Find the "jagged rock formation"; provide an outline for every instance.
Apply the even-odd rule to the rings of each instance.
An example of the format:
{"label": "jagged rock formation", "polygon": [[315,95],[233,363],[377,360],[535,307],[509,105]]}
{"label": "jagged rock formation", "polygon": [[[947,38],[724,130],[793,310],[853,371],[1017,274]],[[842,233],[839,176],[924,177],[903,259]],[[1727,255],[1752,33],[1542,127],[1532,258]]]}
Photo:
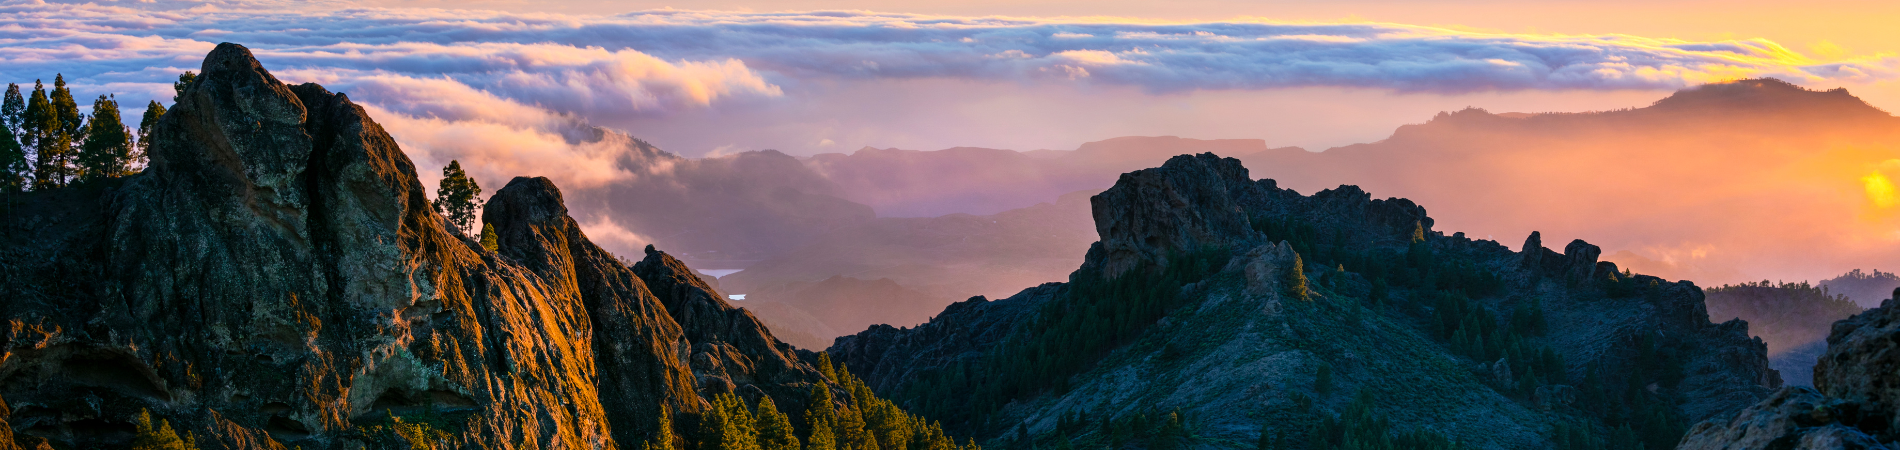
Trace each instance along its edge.
{"label": "jagged rock formation", "polygon": [[[1192,446],[1252,449],[1264,429],[1297,440],[1363,392],[1377,400],[1374,410],[1408,430],[1441,434],[1477,448],[1535,448],[1552,446],[1551,426],[1578,423],[1591,434],[1603,437],[1630,418],[1611,423],[1589,409],[1609,404],[1587,394],[1607,390],[1661,402],[1660,410],[1681,425],[1656,425],[1650,438],[1674,441],[1668,430],[1755,403],[1780,386],[1760,341],[1748,337],[1744,322],[1710,323],[1695,285],[1622,272],[1593,245],[1574,240],[1560,253],[1547,249],[1535,233],[1518,253],[1494,242],[1438,233],[1423,208],[1404,199],[1377,200],[1352,185],[1304,196],[1268,180],[1253,180],[1237,160],[1206,154],[1175,157],[1159,168],[1132,172],[1092,201],[1099,239],[1069,283],[1050,283],[995,302],[980,298],[952,305],[928,323],[908,329],[879,326],[841,339],[828,351],[881,393],[941,418],[997,446],[1017,448],[1072,441],[1079,447],[1125,443],[1131,426],[1179,410],[1187,419]],[[1522,346],[1555,350],[1563,361],[1541,380],[1511,370],[1529,365],[1496,355],[1451,330],[1482,316],[1508,317],[1539,307],[1549,329],[1522,337]],[[1132,303],[1171,302],[1158,317],[1127,317],[1104,297]],[[1057,379],[1040,385],[1012,382],[1019,374],[987,372],[992,368],[1027,366]],[[1039,334],[1055,327],[1134,331],[1125,338]],[[1091,355],[1072,370],[1035,362],[1077,351]],[[1463,320],[1447,311],[1469,309]]]}
{"label": "jagged rock formation", "polygon": [[544,178],[517,178],[493,196],[483,217],[498,233],[496,253],[454,231],[430,208],[411,162],[384,131],[347,97],[313,84],[290,86],[279,82],[241,46],[223,43],[206,58],[199,77],[157,125],[147,171],[120,181],[27,194],[0,223],[0,311],[9,325],[0,346],[0,390],[14,442],[32,445],[43,439],[68,448],[124,445],[135,416],[144,409],[197,436],[205,448],[355,448],[393,435],[385,425],[393,415],[449,433],[444,444],[457,448],[629,448],[652,436],[662,407],[687,420],[708,406],[701,396],[728,391],[774,397],[780,405],[802,405],[821,374],[746,313],[724,302],[677,260],[653,250],[631,268],[589,241],[567,214],[560,191]]}
{"label": "jagged rock formation", "polygon": [[1738,318],[1750,323],[1751,334],[1761,338],[1768,345],[1771,365],[1779,371],[1789,386],[1812,386],[1812,368],[1820,354],[1826,347],[1825,341],[1833,323],[1860,312],[1861,308],[1847,297],[1833,294],[1830,290],[1807,283],[1772,283],[1764,281],[1714,287],[1706,290],[1707,308],[1712,319]]}
{"label": "jagged rock formation", "polygon": [[1678,448],[1685,450],[1763,448],[1798,450],[1895,448],[1900,438],[1900,392],[1893,380],[1900,367],[1896,346],[1900,340],[1900,289],[1895,289],[1894,297],[1880,306],[1836,323],[1827,340],[1827,348],[1814,368],[1814,388],[1796,387],[1785,389],[1768,400],[1736,413],[1731,417],[1701,423],[1686,436]]}

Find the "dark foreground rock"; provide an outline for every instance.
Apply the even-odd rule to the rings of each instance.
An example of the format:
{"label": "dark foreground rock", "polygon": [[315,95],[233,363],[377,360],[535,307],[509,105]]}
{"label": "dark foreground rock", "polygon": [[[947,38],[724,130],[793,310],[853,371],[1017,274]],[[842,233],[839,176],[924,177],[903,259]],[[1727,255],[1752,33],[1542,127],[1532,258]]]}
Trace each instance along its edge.
{"label": "dark foreground rock", "polygon": [[1732,419],[1711,421],[1698,425],[1677,448],[1687,450],[1758,448],[1813,450],[1834,449],[1879,449],[1896,448],[1900,430],[1900,302],[1900,290],[1895,290],[1893,298],[1876,308],[1835,323],[1827,341],[1828,347],[1814,367],[1814,388],[1788,388],[1768,400],[1737,413]]}
{"label": "dark foreground rock", "polygon": [[651,250],[636,267],[627,267],[587,239],[568,215],[560,191],[545,178],[516,178],[490,199],[483,218],[500,237],[494,253],[449,228],[429,205],[413,165],[387,133],[346,96],[312,84],[292,86],[279,82],[241,46],[223,43],[206,58],[199,77],[157,125],[146,172],[121,180],[27,194],[10,200],[0,230],[0,314],[8,327],[0,338],[0,412],[13,434],[0,445],[51,442],[63,449],[124,446],[141,410],[168,421],[207,448],[356,448],[394,438],[392,417],[447,433],[434,443],[456,448],[633,448],[656,433],[662,408],[684,423],[709,406],[703,396],[734,390],[747,397],[773,396],[780,405],[802,405],[821,375],[747,313],[727,304],[669,255]]}

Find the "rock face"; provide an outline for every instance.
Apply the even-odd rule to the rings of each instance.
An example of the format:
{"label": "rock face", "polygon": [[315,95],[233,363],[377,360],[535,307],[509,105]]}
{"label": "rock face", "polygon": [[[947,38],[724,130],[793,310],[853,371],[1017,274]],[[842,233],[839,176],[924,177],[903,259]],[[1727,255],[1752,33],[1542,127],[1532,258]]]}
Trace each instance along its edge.
{"label": "rock face", "polygon": [[1714,420],[1700,424],[1685,437],[1679,450],[1766,448],[1811,450],[1832,449],[1878,449],[1895,448],[1900,435],[1900,384],[1895,384],[1894,375],[1900,371],[1900,325],[1896,325],[1900,306],[1900,289],[1895,289],[1894,298],[1875,308],[1836,323],[1827,341],[1828,347],[1814,367],[1814,388],[1796,387],[1785,389],[1768,400],[1741,411],[1728,420]]}
{"label": "rock face", "polygon": [[500,238],[496,253],[449,229],[429,205],[412,164],[391,138],[350,99],[311,83],[291,87],[278,81],[241,46],[223,43],[206,58],[200,75],[156,126],[150,169],[121,181],[28,194],[0,222],[0,310],[9,326],[0,343],[0,395],[15,443],[53,442],[64,448],[123,446],[141,409],[195,434],[205,448],[354,448],[395,436],[386,425],[392,415],[448,432],[445,444],[458,448],[631,448],[654,434],[663,407],[685,422],[708,406],[701,396],[725,391],[772,396],[782,405],[800,405],[822,375],[745,312],[725,303],[678,261],[652,249],[636,267],[627,267],[586,239],[566,209],[560,192],[545,178],[516,178],[492,197],[483,216]]}
{"label": "rock face", "polygon": [[[907,329],[880,326],[840,339],[828,351],[879,392],[928,411],[947,401],[945,423],[998,445],[1029,446],[1018,435],[1047,446],[1072,440],[1077,448],[1126,442],[1129,423],[1181,412],[1195,448],[1253,448],[1264,429],[1299,440],[1323,418],[1347,409],[1357,391],[1380,399],[1373,410],[1407,430],[1435,432],[1477,448],[1550,448],[1553,425],[1583,423],[1601,437],[1612,430],[1584,408],[1602,408],[1604,389],[1662,400],[1666,413],[1690,424],[1765,399],[1781,382],[1768,366],[1763,343],[1748,336],[1744,322],[1710,323],[1695,285],[1621,273],[1594,245],[1575,240],[1557,254],[1533,235],[1520,253],[1495,243],[1436,232],[1424,208],[1404,199],[1376,200],[1353,185],[1306,195],[1277,187],[1273,180],[1252,180],[1238,160],[1203,154],[1177,156],[1158,168],[1132,172],[1092,201],[1100,238],[1069,283],[1050,283],[995,302],[979,298],[952,305],[928,323]],[[1000,378],[985,372],[1002,348],[1035,339],[1064,339],[1036,334],[1037,328],[1091,318],[1072,317],[1089,282],[1155,283],[1183,270],[1176,265],[1207,267],[1208,276],[1178,286],[1179,302],[1133,337],[1120,341],[1052,386],[985,403],[928,395],[946,382]],[[1456,307],[1457,292],[1471,292],[1469,318],[1487,313],[1501,321],[1540,305],[1549,329],[1524,341],[1560,352],[1563,365],[1543,381],[1522,382],[1509,358],[1474,358],[1480,351],[1442,335],[1440,309]],[[1655,369],[1655,352],[1673,352],[1674,369]],[[923,389],[915,383],[946,372],[968,376],[938,377]],[[1214,249],[1215,260],[1196,260],[1195,251]],[[1294,282],[1307,284],[1305,299],[1299,298]],[[1422,275],[1433,270],[1471,275]]]}

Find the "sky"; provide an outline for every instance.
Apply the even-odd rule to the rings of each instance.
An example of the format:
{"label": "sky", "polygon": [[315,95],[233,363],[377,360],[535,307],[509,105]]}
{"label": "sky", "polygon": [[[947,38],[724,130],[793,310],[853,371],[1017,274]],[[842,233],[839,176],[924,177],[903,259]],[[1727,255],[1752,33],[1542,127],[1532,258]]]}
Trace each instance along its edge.
{"label": "sky", "polygon": [[1592,111],[1644,106],[1681,88],[1730,79],[1772,75],[1815,90],[1843,87],[1889,112],[1900,108],[1900,15],[1900,1],[1473,0],[1189,1],[704,1],[162,0],[81,2],[0,0],[0,82],[27,84],[63,73],[81,100],[113,93],[135,118],[146,101],[169,103],[171,83],[220,41],[243,43],[284,82],[318,82],[366,106],[421,167],[439,167],[456,158],[486,187],[519,175],[546,175],[567,188],[597,187],[641,176],[640,170],[615,164],[628,148],[623,141],[579,139],[591,125],[616,130],[687,157],[706,157],[767,148],[801,156],[869,147],[929,150],[961,146],[1019,149],[1071,149],[1084,142],[1134,135],[1264,139],[1270,146],[1299,146],[1312,150],[1385,139],[1397,126],[1423,122],[1439,112],[1478,107],[1495,112]]}

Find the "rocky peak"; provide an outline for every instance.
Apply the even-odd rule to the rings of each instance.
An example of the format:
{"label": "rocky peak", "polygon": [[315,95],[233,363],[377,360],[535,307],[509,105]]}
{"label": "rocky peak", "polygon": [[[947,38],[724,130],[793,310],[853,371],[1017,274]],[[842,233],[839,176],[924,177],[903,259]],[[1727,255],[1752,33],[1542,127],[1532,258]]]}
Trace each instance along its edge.
{"label": "rocky peak", "polygon": [[303,205],[302,189],[297,184],[313,147],[309,134],[304,131],[306,109],[298,97],[260,65],[245,47],[227,43],[218,45],[205,59],[198,78],[188,87],[154,132],[158,138],[150,153],[151,165],[157,172],[192,176],[204,183],[228,184],[239,190],[239,198],[294,208]]}
{"label": "rocky peak", "polygon": [[670,409],[685,420],[706,407],[701,393],[734,391],[798,406],[822,376],[742,311],[724,304],[702,284],[676,282],[685,265],[663,260],[638,274],[584,237],[565,207],[560,190],[545,178],[515,178],[489,201],[483,216],[500,237],[497,254],[446,230],[397,142],[346,96],[312,84],[286,86],[270,75],[241,45],[221,44],[207,57],[202,73],[154,130],[153,164],[146,172],[103,187],[46,190],[16,197],[20,213],[0,216],[0,319],[13,325],[0,339],[0,418],[19,431],[15,441],[40,440],[62,448],[121,447],[137,413],[148,410],[211,448],[376,448],[407,445],[375,427],[397,417],[448,432],[438,444],[459,448],[502,448],[529,441],[543,448],[606,449],[633,447],[655,433],[659,411]]}
{"label": "rocky peak", "polygon": [[1182,155],[1171,158],[1159,168],[1145,169],[1123,174],[1113,187],[1090,199],[1100,241],[1091,249],[1084,267],[1098,267],[1113,278],[1145,263],[1166,264],[1171,253],[1192,251],[1249,239],[1255,234],[1241,205],[1255,184],[1239,160],[1205,153],[1197,155]]}

